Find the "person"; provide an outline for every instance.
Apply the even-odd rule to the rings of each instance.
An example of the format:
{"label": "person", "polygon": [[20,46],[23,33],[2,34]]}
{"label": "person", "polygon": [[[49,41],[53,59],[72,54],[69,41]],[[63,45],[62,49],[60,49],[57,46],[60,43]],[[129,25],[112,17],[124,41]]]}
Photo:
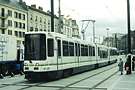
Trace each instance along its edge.
{"label": "person", "polygon": [[126,61],[124,66],[127,76],[129,73],[129,66],[128,61]]}
{"label": "person", "polygon": [[127,59],[125,63],[125,67],[124,65],[126,72],[127,76],[129,74],[131,74],[131,57],[130,53],[127,57]]}
{"label": "person", "polygon": [[120,62],[118,63],[119,69],[119,70],[121,73],[122,76],[123,74],[123,62],[121,58],[120,57]]}
{"label": "person", "polygon": [[135,63],[135,56],[133,56],[132,61],[132,71],[134,71]]}

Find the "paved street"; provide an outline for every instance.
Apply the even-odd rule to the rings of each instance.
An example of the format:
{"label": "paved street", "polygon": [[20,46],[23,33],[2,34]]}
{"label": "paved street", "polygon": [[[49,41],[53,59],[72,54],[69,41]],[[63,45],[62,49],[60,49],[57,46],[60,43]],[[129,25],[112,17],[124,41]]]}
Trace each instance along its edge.
{"label": "paved street", "polygon": [[[20,75],[13,77],[5,77],[5,78],[0,80],[0,90],[8,90],[6,89],[15,90],[39,90],[37,89],[46,90],[87,90],[92,89],[97,90],[95,89],[100,90],[105,90],[110,87],[111,87],[111,82],[115,82],[115,80],[121,77],[118,73],[116,73],[118,69],[116,66],[116,64],[113,65],[105,67],[95,70],[91,71],[76,75],[66,78],[55,81],[47,82],[40,82],[32,83],[34,82],[29,82],[23,78],[25,77],[23,76],[18,76]],[[104,84],[105,83],[106,83],[107,81],[108,85]],[[108,80],[106,79],[111,78]]]}
{"label": "paved street", "polygon": [[117,76],[118,77],[114,83],[113,81],[113,83],[109,89],[110,90],[135,90],[135,73],[134,71],[131,75],[127,75]]}
{"label": "paved street", "polygon": [[47,82],[30,82],[25,79],[24,80],[24,75],[22,76],[18,75],[14,77],[12,77],[8,76],[3,79],[0,79],[0,90],[9,90],[7,89],[14,90],[48,90],[134,90],[135,86],[135,72],[131,72],[133,73],[130,75],[125,75],[125,73],[124,71],[124,75],[120,75],[120,71],[119,73],[118,70],[117,63],[115,64],[101,68],[99,68],[99,69],[87,72],[76,75],[66,78],[61,79],[59,80]]}

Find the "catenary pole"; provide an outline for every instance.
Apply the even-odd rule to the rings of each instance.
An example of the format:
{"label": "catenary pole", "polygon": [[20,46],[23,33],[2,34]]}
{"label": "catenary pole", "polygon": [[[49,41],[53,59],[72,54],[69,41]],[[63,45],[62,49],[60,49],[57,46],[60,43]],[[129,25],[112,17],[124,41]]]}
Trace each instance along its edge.
{"label": "catenary pole", "polygon": [[51,32],[54,32],[54,0],[51,0]]}
{"label": "catenary pole", "polygon": [[[128,54],[131,54],[131,36],[130,23],[130,2],[131,1],[127,0],[127,20],[128,34],[128,40],[127,38],[128,44]],[[131,56],[132,55],[128,56],[128,65],[129,63],[128,67],[129,65],[129,70],[128,74],[131,74],[132,69],[131,68]]]}
{"label": "catenary pole", "polygon": [[131,53],[131,37],[130,24],[130,5],[129,0],[127,0],[127,21],[128,33],[128,53]]}

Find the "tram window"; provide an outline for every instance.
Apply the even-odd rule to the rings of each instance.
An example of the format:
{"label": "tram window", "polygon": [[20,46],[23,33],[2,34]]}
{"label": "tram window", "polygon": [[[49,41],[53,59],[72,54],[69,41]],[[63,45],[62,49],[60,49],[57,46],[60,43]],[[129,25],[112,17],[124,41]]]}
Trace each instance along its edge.
{"label": "tram window", "polygon": [[85,56],[84,46],[85,45],[81,44],[81,56]]}
{"label": "tram window", "polygon": [[92,56],[92,50],[90,45],[89,48],[89,56]]}
{"label": "tram window", "polygon": [[78,55],[80,56],[81,51],[80,53],[81,50],[80,49],[80,44],[78,44]]}
{"label": "tram window", "polygon": [[63,46],[63,56],[69,56],[68,43],[67,41],[64,41],[62,42]]}
{"label": "tram window", "polygon": [[76,56],[80,56],[80,44],[75,43],[75,48]]}
{"label": "tram window", "polygon": [[100,48],[98,46],[98,56],[100,56]]}
{"label": "tram window", "polygon": [[107,58],[107,54],[108,55],[106,50],[105,52],[104,50],[103,54],[103,58]]}
{"label": "tram window", "polygon": [[75,52],[77,57],[78,55],[77,51],[78,51],[77,43],[75,43]]}
{"label": "tram window", "polygon": [[85,53],[85,56],[88,56],[88,46],[86,44],[84,48],[85,52],[84,50]]}
{"label": "tram window", "polygon": [[25,35],[25,51],[24,49],[25,53],[24,52],[25,55],[25,60],[45,60],[46,58],[46,36],[42,34],[27,34],[29,35]]}
{"label": "tram window", "polygon": [[92,46],[93,56],[95,56],[95,48],[93,47]]}
{"label": "tram window", "polygon": [[107,58],[108,53],[107,52],[107,51],[100,50],[100,58]]}
{"label": "tram window", "polygon": [[54,56],[54,40],[53,39],[49,39],[47,40],[48,44],[48,56],[51,56],[49,57]]}
{"label": "tram window", "polygon": [[70,56],[74,56],[74,43],[70,42],[69,43],[69,54]]}
{"label": "tram window", "polygon": [[58,56],[61,56],[61,41],[59,40],[57,41],[58,45]]}
{"label": "tram window", "polygon": [[114,50],[110,50],[110,55],[112,56],[113,55],[117,55],[117,52]]}

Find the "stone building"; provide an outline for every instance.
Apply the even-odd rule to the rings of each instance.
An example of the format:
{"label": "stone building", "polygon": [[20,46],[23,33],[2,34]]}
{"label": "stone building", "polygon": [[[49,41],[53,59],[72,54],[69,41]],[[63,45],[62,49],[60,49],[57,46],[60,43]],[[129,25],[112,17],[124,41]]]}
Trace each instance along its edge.
{"label": "stone building", "polygon": [[[0,34],[8,35],[17,37],[16,38],[16,43],[18,47],[22,44],[24,43],[24,38],[25,32],[40,31],[51,32],[51,15],[49,11],[47,12],[43,11],[43,8],[41,7],[36,8],[36,5],[27,6],[26,3],[21,0],[0,0]],[[76,20],[74,20],[71,18],[65,18],[62,14],[60,18],[55,15],[54,18],[54,32],[55,32],[59,33],[64,34],[70,37],[80,37],[79,32],[79,28],[76,22]],[[59,20],[61,20],[60,24],[59,21]],[[60,27],[60,28],[58,27],[59,25]]]}
{"label": "stone building", "polygon": [[[121,51],[123,51],[123,53],[127,53],[128,51],[128,35],[127,34],[123,36],[120,41],[120,45],[119,46]],[[134,55],[135,53],[135,31],[131,31],[131,51]]]}
{"label": "stone building", "polygon": [[117,33],[113,33],[111,36],[104,38],[103,42],[102,43],[102,44],[107,46],[114,47],[118,48],[120,50],[122,46],[121,45],[121,41],[122,37],[126,34]]}
{"label": "stone building", "polygon": [[79,32],[79,28],[77,23],[76,20],[71,19],[73,18],[67,18],[62,15],[61,17],[62,23],[61,33],[66,35],[70,37],[75,37],[80,38]]}
{"label": "stone building", "polygon": [[[32,6],[28,6],[28,32],[39,31],[51,32],[51,16],[50,11],[45,12],[44,10],[43,12],[43,8],[39,6],[37,9],[36,5],[30,5]],[[62,14],[60,18],[55,15],[54,18],[54,32],[63,34],[68,36],[69,37],[79,37],[79,28],[76,22],[76,20],[74,20],[71,18],[65,18]]]}
{"label": "stone building", "polygon": [[[118,48],[118,50],[122,53],[126,53],[127,55],[128,49],[128,35],[126,34],[114,33],[111,37],[107,37],[104,39],[102,44],[104,45],[108,45],[109,46]],[[135,53],[135,31],[131,31],[131,51],[134,55]]]}
{"label": "stone building", "polygon": [[24,35],[26,30],[27,32],[27,7],[25,3],[26,2],[24,2],[21,0],[0,0],[0,34],[1,34],[5,36],[9,36],[8,35],[17,37],[16,38],[16,43],[18,47],[24,42]]}
{"label": "stone building", "polygon": [[[28,6],[28,32],[36,31],[40,31],[51,32],[51,16],[50,12],[44,12],[42,7],[38,6],[40,7],[36,8],[36,5],[30,5],[32,6]],[[58,17],[55,16],[54,21],[55,23],[54,28],[57,33],[58,25]]]}

